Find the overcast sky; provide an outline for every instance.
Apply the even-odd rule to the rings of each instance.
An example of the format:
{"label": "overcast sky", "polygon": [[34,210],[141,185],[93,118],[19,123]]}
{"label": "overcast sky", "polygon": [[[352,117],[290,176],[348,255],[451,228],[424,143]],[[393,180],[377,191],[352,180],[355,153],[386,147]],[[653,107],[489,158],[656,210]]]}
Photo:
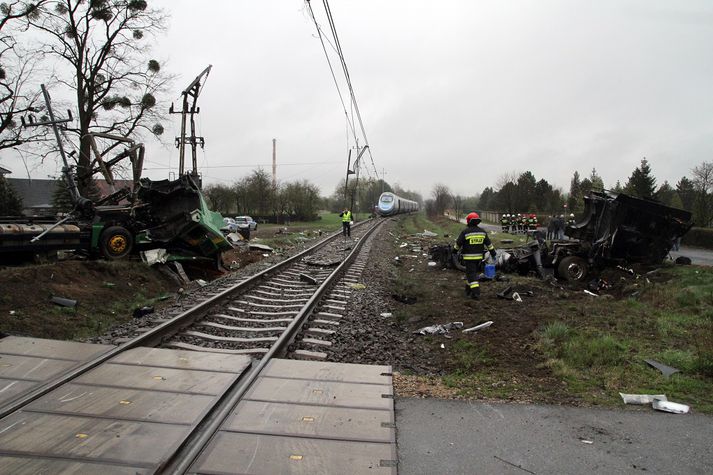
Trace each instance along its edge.
{"label": "overcast sky", "polygon": [[[454,192],[469,195],[478,193],[505,172],[529,170],[567,190],[574,169],[586,174],[595,166],[607,185],[626,178],[645,155],[658,179],[674,182],[702,161],[710,161],[713,144],[713,1],[540,0],[508,1],[334,0],[330,3],[378,171],[385,169],[387,181],[428,194],[436,181],[448,184]],[[162,0],[151,2],[171,12],[169,31],[157,39],[154,54],[169,72],[178,74],[175,97],[208,63],[214,66],[200,98],[200,131],[207,141],[199,160],[207,183],[232,183],[260,163],[270,170],[272,137],[278,140],[278,180],[308,179],[319,185],[323,194],[330,194],[345,171],[348,142],[344,115],[313,25],[301,0],[221,1]],[[147,167],[177,166],[176,150],[150,146]],[[312,0],[321,25],[327,28],[322,2]],[[164,136],[170,140],[178,131],[178,115]],[[149,177],[164,178],[167,170],[150,170]]]}

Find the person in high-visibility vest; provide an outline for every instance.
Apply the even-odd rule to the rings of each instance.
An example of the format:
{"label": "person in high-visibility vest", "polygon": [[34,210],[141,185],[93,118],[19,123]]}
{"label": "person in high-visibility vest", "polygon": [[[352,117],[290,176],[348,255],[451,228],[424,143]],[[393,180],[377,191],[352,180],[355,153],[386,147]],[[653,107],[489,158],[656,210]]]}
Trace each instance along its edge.
{"label": "person in high-visibility vest", "polygon": [[501,226],[502,232],[508,232],[509,228],[509,214],[503,214],[501,218]]}
{"label": "person in high-visibility vest", "polygon": [[352,215],[351,211],[345,208],[342,213],[341,212],[339,216],[342,218],[343,234],[346,237],[350,237],[350,232],[352,219]]}
{"label": "person in high-visibility vest", "polygon": [[494,259],[497,254],[490,240],[486,231],[479,227],[481,220],[478,213],[472,212],[466,216],[467,227],[461,232],[456,241],[454,248],[455,251],[461,250],[463,260],[465,264],[466,282],[465,289],[466,295],[477,300],[480,296],[480,289],[478,277],[486,248]]}

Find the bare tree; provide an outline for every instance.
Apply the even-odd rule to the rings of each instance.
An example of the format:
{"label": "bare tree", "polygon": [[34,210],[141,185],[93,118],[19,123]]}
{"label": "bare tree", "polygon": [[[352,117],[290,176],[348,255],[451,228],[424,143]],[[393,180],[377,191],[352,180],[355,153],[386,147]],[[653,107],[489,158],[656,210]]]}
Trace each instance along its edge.
{"label": "bare tree", "polygon": [[693,168],[692,172],[693,176],[693,182],[695,190],[695,212],[696,218],[701,226],[711,226],[713,219],[713,162],[703,162],[698,166]]}
{"label": "bare tree", "polygon": [[451,196],[451,198],[453,205],[455,216],[458,217],[463,213],[464,205],[464,198],[462,195],[456,194]]}
{"label": "bare tree", "polygon": [[432,191],[432,196],[434,201],[433,206],[433,213],[438,216],[442,216],[447,208],[451,203],[451,193],[449,188],[445,185],[440,183],[435,185]]}
{"label": "bare tree", "polygon": [[[30,19],[31,26],[45,35],[45,47],[43,52],[68,68],[66,73],[59,71],[58,82],[73,92],[76,98],[77,125],[66,129],[77,135],[79,140],[79,153],[77,159],[78,183],[82,192],[89,187],[91,164],[91,137],[86,134],[97,132],[128,136],[145,131],[160,135],[164,128],[157,122],[163,117],[156,105],[156,95],[165,89],[171,78],[162,72],[158,61],[149,57],[150,39],[166,29],[167,16],[162,10],[149,8],[146,0],[54,0],[43,3],[39,16]],[[107,149],[117,146],[116,142]]]}
{"label": "bare tree", "polygon": [[32,78],[36,73],[42,58],[41,53],[20,44],[19,39],[28,28],[30,20],[38,20],[43,5],[47,0],[33,2],[19,1],[0,3],[0,150],[17,147],[29,143],[33,143],[44,139],[47,131],[40,128],[27,129],[19,126],[19,116],[35,111],[40,93],[38,87],[32,83]]}

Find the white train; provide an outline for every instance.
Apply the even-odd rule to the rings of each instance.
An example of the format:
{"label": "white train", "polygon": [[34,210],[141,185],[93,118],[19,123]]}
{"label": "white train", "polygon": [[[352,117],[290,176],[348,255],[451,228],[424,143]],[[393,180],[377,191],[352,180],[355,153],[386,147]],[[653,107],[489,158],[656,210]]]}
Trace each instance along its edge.
{"label": "white train", "polygon": [[402,198],[390,192],[385,192],[380,195],[377,206],[377,212],[383,216],[390,216],[402,213],[414,212],[419,210],[419,204],[416,202]]}

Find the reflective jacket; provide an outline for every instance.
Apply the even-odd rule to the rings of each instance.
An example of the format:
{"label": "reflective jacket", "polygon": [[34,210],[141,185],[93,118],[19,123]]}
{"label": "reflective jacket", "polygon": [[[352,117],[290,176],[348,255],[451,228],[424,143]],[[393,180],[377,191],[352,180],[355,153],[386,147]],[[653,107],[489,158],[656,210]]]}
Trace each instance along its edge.
{"label": "reflective jacket", "polygon": [[485,250],[493,250],[494,248],[487,234],[487,232],[478,226],[469,226],[461,232],[456,241],[455,250],[462,250],[462,256],[464,260],[482,260]]}
{"label": "reflective jacket", "polygon": [[346,211],[346,212],[339,213],[342,218],[342,222],[351,222],[352,218],[352,215],[350,211]]}

